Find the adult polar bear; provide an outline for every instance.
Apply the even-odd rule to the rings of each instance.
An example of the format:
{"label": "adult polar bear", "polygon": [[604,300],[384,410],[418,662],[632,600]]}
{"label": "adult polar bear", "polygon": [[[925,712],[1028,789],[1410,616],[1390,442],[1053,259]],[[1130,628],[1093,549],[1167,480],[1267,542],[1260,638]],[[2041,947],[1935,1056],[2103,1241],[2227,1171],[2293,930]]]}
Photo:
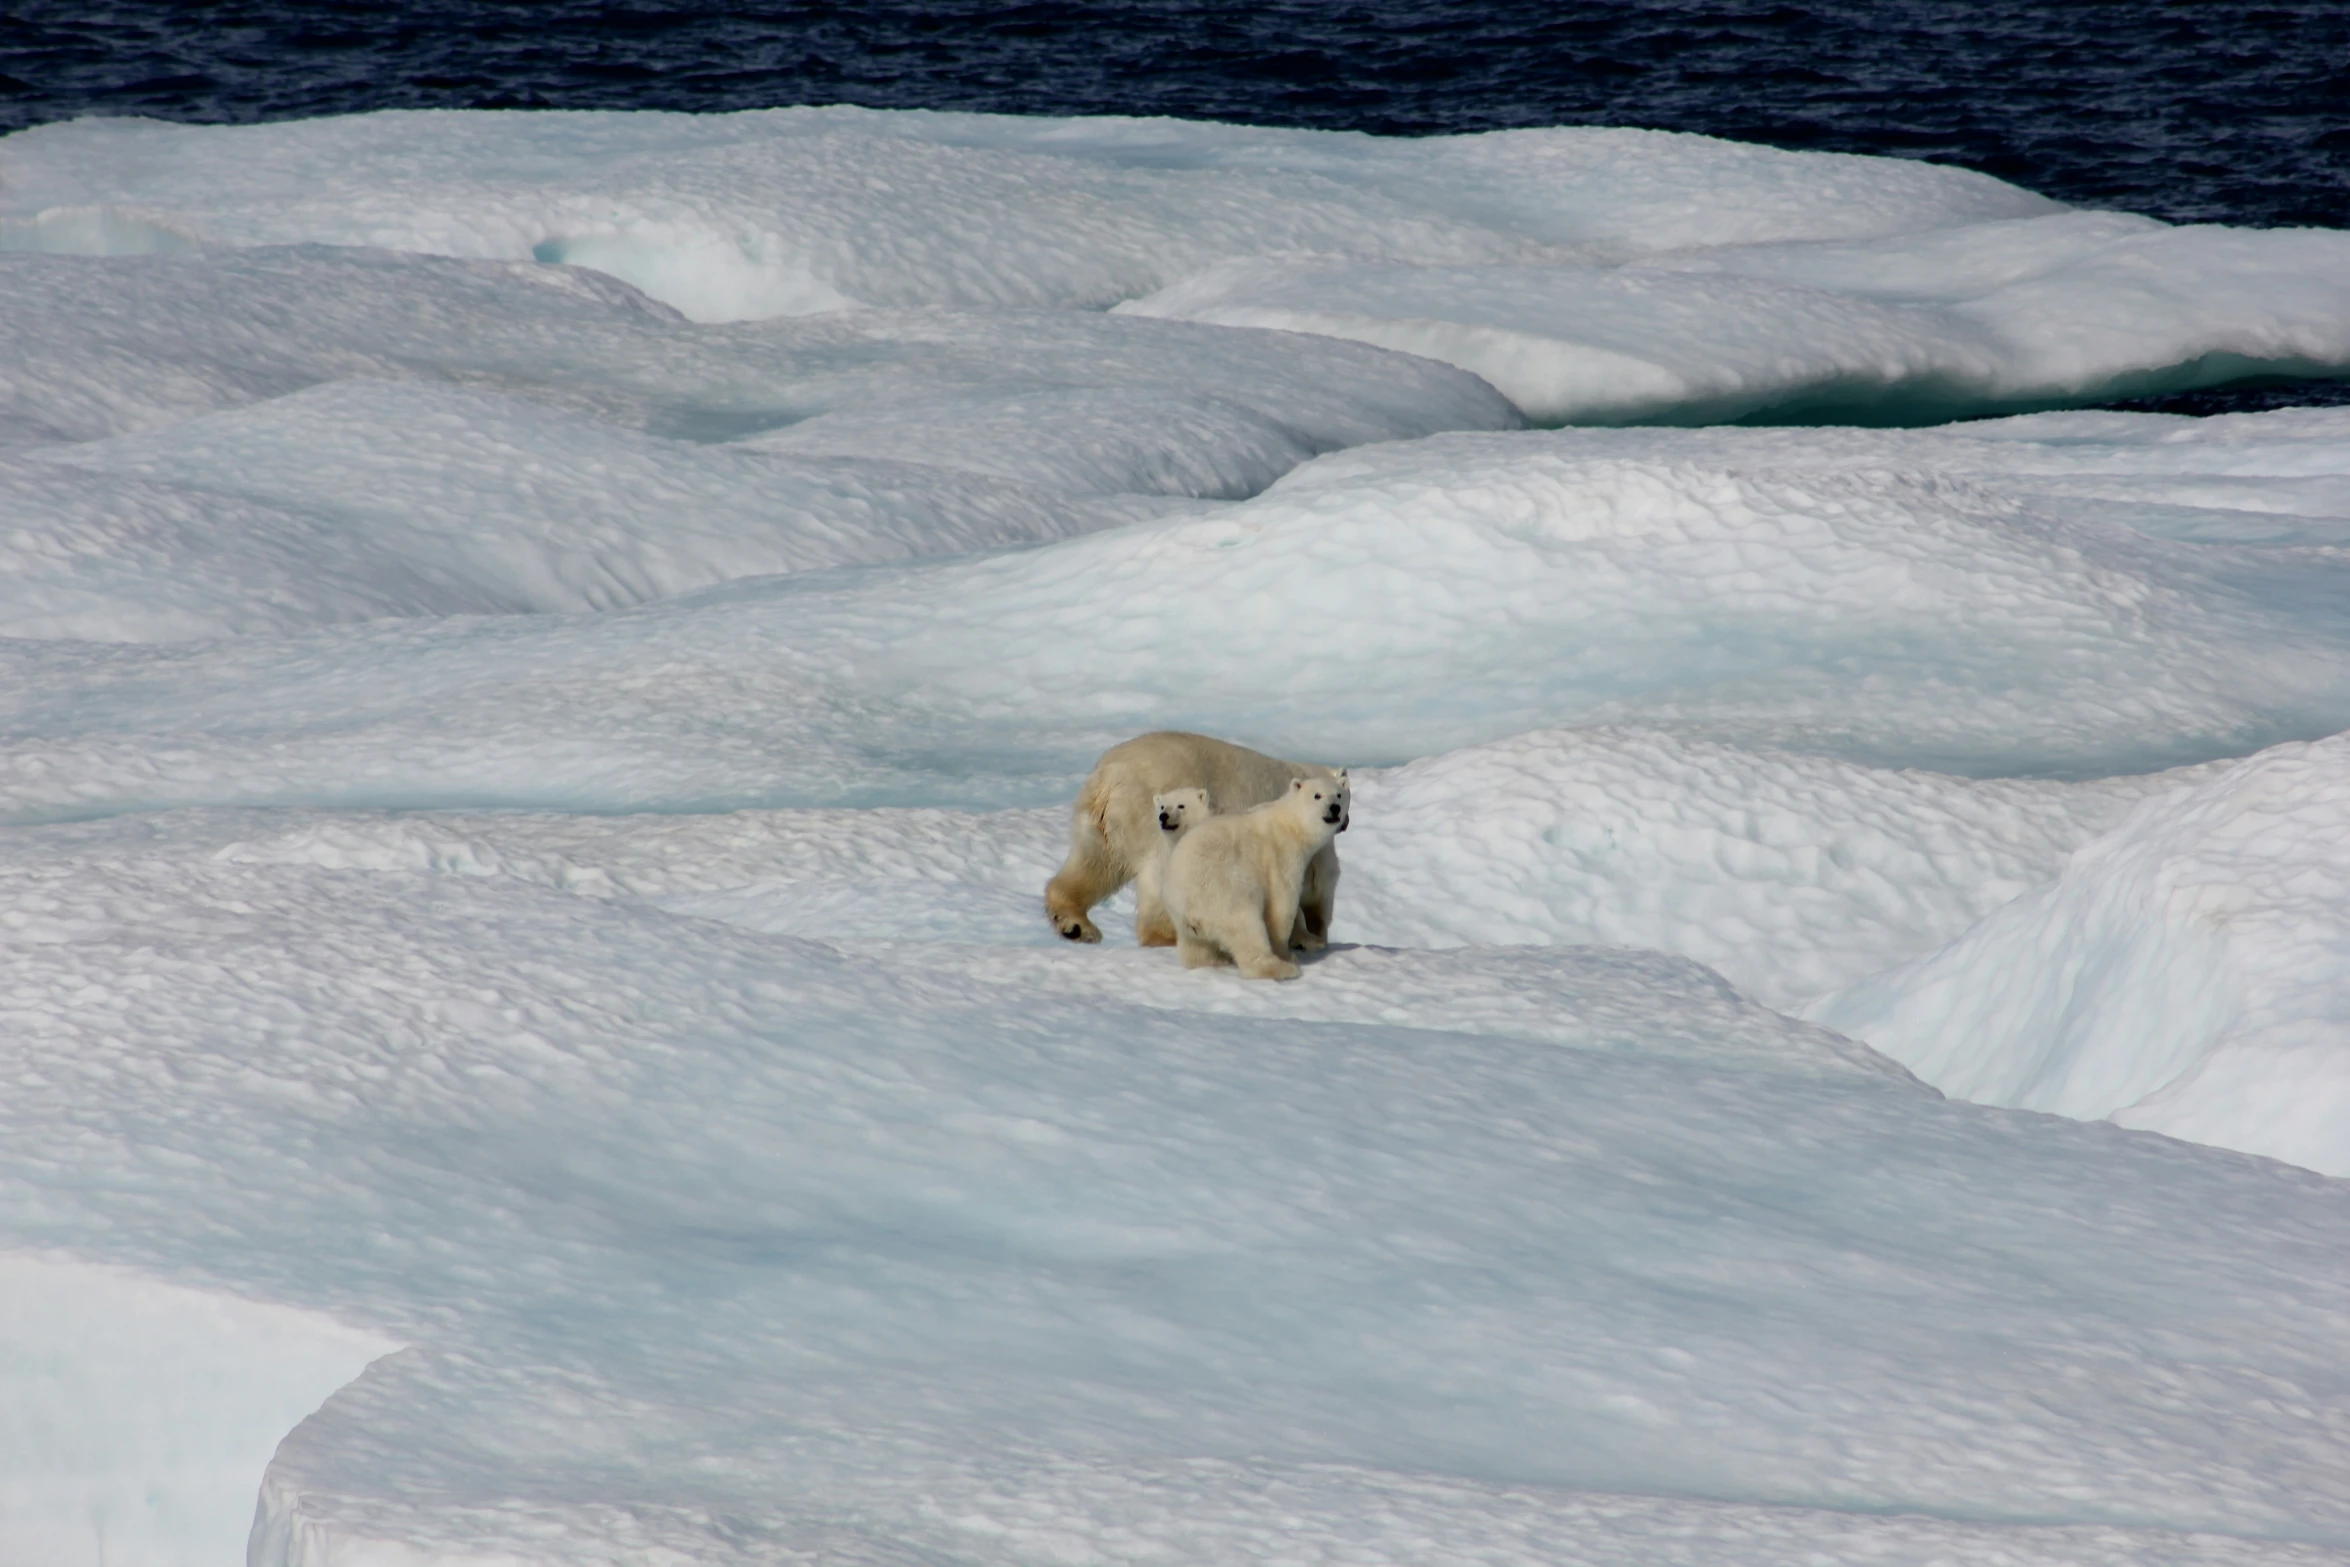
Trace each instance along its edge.
{"label": "adult polar bear", "polygon": [[1162,891],[1185,967],[1233,963],[1247,978],[1285,980],[1300,976],[1288,939],[1297,923],[1308,863],[1329,846],[1348,813],[1348,779],[1343,769],[1333,778],[1295,778],[1284,795],[1246,811],[1184,823],[1163,869]]}
{"label": "adult polar bear", "polygon": [[[1165,851],[1155,803],[1158,794],[1185,788],[1204,788],[1215,811],[1236,812],[1281,797],[1296,778],[1331,779],[1337,774],[1322,765],[1286,761],[1234,744],[1194,733],[1163,731],[1138,736],[1106,751],[1080,790],[1072,812],[1071,845],[1067,860],[1045,888],[1046,912],[1059,935],[1076,942],[1099,942],[1102,934],[1089,917],[1091,909],[1131,881],[1137,884],[1136,933],[1142,946],[1173,946],[1177,940],[1161,895],[1159,878]],[[1325,845],[1309,865],[1290,946],[1313,950],[1326,945],[1340,870],[1334,845]]]}

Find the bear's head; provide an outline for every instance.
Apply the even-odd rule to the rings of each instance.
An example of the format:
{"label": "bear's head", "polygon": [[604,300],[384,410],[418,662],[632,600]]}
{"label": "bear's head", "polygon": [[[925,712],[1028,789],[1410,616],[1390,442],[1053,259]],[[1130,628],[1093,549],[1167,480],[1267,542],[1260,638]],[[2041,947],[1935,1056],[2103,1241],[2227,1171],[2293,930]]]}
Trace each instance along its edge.
{"label": "bear's head", "polygon": [[1188,787],[1159,793],[1154,800],[1159,825],[1163,833],[1178,835],[1210,814],[1211,810],[1209,796],[1205,790],[1197,787]]}
{"label": "bear's head", "polygon": [[1351,821],[1350,788],[1346,771],[1341,769],[1328,778],[1311,777],[1294,779],[1291,786],[1292,803],[1309,812],[1315,821],[1342,832]]}

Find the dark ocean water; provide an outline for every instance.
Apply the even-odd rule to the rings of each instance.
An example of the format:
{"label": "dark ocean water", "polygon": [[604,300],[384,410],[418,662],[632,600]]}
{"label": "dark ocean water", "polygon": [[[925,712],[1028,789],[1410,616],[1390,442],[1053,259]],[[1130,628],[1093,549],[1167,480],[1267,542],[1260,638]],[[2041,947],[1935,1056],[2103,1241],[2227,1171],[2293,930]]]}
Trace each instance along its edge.
{"label": "dark ocean water", "polygon": [[[1614,124],[1692,131],[1787,147],[1920,157],[1979,169],[2068,201],[2187,221],[2350,228],[2350,0],[2036,0],[1639,0],[1635,3],[1282,0],[1247,5],[1121,0],[1084,4],[941,0],[918,4],[707,6],[579,0],[410,0],[403,4],[0,0],[0,131],[93,112],[238,123],[402,107],[652,108],[699,111],[831,102],[1037,114],[1154,114],[1407,135],[1557,124]],[[2190,412],[2350,398],[2350,382],[2209,391],[2144,405]]]}

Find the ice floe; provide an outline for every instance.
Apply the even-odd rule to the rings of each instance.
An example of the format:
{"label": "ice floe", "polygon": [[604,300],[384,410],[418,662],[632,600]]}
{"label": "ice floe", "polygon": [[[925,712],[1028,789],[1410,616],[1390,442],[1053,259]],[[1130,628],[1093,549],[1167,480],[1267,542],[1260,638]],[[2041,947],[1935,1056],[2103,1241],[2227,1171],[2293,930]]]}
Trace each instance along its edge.
{"label": "ice floe", "polygon": [[[829,108],[738,115],[424,114],[232,128],[89,120],[0,138],[0,1446],[0,1557],[173,1563],[303,1564],[1064,1561],[2334,1563],[2350,1560],[2350,1275],[2350,869],[2350,411],[2199,419],[2072,410],[1888,429],[2262,373],[2350,370],[2343,235],[2184,228],[2061,206],[1969,171],[1597,128],[1403,140],[1154,121],[1046,121]],[[1185,969],[1124,931],[1078,951],[1040,916],[1076,782],[1110,742],[1177,725],[1359,769],[1333,946],[1286,986]],[[1851,427],[1667,426],[1834,417]]]}
{"label": "ice floe", "polygon": [[1626,255],[1737,241],[1871,237],[2063,210],[2056,203],[1978,174],[1907,161],[1796,154],[1694,136],[1615,129],[1562,129],[1406,140],[1158,120],[1064,119],[872,111],[840,106],[719,115],[392,113],[274,125],[217,128],[112,119],[39,127],[8,139],[0,243],[27,250],[84,254],[317,243],[483,259],[566,261],[616,274],[700,321],[811,313],[850,304],[1101,307],[1148,293],[1222,260],[1313,250],[1437,263],[1511,260],[1585,248]]}
{"label": "ice floe", "polygon": [[562,261],[619,276],[699,321],[731,321],[882,305],[1102,307],[1330,334],[1437,357],[1484,375],[1540,422],[1776,416],[1924,423],[1962,413],[2201,386],[2258,373],[2350,373],[2345,311],[2350,239],[2327,231],[2238,231],[2070,209],[1981,175],[1904,160],[1789,153],[1673,133],[1568,128],[1403,140],[1162,121],[1042,120],[829,108],[719,115],[396,113],[284,126],[201,127],[114,120],[45,127],[10,138],[0,246],[101,255],[321,242],[488,260]]}
{"label": "ice floe", "polygon": [[[1999,1549],[1998,1520],[2117,1529],[2144,1548],[2184,1529],[2255,1536],[2340,1530],[2343,1453],[2326,1413],[2341,1355],[2342,1191],[2320,1178],[2139,1133],[1945,1101],[1829,1035],[1751,1004],[1693,965],[1640,953],[1336,951],[1288,988],[1184,974],[1159,953],[1047,950],[997,964],[981,949],[777,937],[522,877],[357,867],[350,851],[226,852],[261,821],[152,816],[134,833],[91,824],[20,831],[8,888],[6,1190],[13,1238],[327,1312],[409,1346],[340,1391],[282,1443],[262,1496],[258,1560],[315,1561],[394,1543],[424,1558],[588,1559],[827,1548],[889,1561],[956,1538],[983,1560],[1025,1550],[974,1519],[1060,1507],[1079,1534],[1137,1526],[1144,1496],[1205,1528],[1269,1485],[1404,1484],[1442,1538],[1477,1538],[1498,1504],[1577,1532],[1596,1491],[1693,1496],[1709,1530],[1765,1527],[1723,1503],[1768,1503],[1841,1539],[1853,1510],[1967,1517],[1969,1549]],[[1408,1523],[1379,1522],[1358,1549],[1425,1560]]]}

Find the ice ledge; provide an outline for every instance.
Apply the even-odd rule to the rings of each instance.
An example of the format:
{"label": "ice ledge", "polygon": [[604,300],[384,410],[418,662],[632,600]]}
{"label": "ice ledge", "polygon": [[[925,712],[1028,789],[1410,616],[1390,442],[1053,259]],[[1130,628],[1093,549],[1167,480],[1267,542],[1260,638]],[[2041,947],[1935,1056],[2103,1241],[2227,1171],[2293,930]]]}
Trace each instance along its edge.
{"label": "ice ledge", "polygon": [[396,1344],[307,1311],[164,1283],[130,1271],[70,1260],[0,1254],[0,1561],[58,1567],[223,1567],[241,1559],[262,1477],[280,1439],[329,1395]]}
{"label": "ice ledge", "polygon": [[507,1553],[452,1552],[423,1545],[354,1536],[305,1511],[305,1495],[296,1484],[274,1472],[264,1477],[247,1547],[246,1567],[542,1567],[539,1563]]}

